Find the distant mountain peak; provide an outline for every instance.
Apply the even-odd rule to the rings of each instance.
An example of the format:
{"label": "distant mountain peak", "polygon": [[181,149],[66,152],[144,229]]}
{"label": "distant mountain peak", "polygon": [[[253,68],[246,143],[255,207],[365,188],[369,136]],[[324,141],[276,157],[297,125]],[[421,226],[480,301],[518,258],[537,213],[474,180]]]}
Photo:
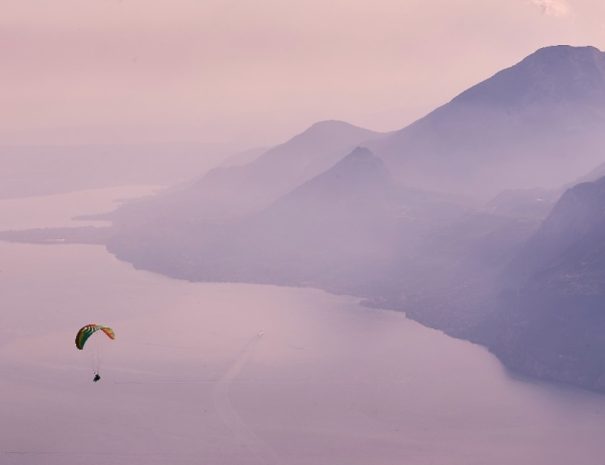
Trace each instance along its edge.
{"label": "distant mountain peak", "polygon": [[288,202],[292,199],[311,198],[321,202],[333,201],[344,197],[351,198],[367,197],[363,201],[373,202],[377,195],[382,196],[392,187],[391,178],[382,160],[365,147],[358,147],[329,169],[300,186],[285,197],[281,199],[282,203],[285,198]]}
{"label": "distant mountain peak", "polygon": [[363,129],[350,123],[340,120],[321,120],[312,124],[307,130],[313,130],[332,129],[340,127]]}
{"label": "distant mountain peak", "polygon": [[327,137],[333,138],[336,137],[342,137],[343,135],[362,134],[367,134],[367,138],[373,138],[380,134],[344,121],[336,120],[324,120],[313,124],[296,137],[312,138]]}
{"label": "distant mountain peak", "polygon": [[566,59],[580,57],[598,56],[604,53],[594,46],[574,46],[561,44],[563,45],[556,45],[543,47],[537,50],[522,61],[538,59],[539,60],[546,59]]}
{"label": "distant mountain peak", "polygon": [[550,101],[555,102],[570,100],[598,100],[605,101],[605,53],[592,46],[577,47],[566,45],[559,45],[541,48],[510,68],[504,69],[488,79],[470,88],[452,100],[456,103],[465,103],[496,104],[509,107],[516,105]]}
{"label": "distant mountain peak", "polygon": [[338,164],[347,163],[362,162],[372,160],[378,163],[382,164],[381,160],[370,150],[367,148],[362,146],[358,146],[349,154],[342,159]]}
{"label": "distant mountain peak", "polygon": [[360,178],[367,179],[371,177],[378,176],[384,179],[388,178],[387,170],[382,160],[366,147],[359,146],[319,177],[345,176],[348,178]]}
{"label": "distant mountain peak", "polygon": [[386,163],[393,175],[408,187],[445,192],[460,193],[483,200],[503,190],[541,187],[554,188],[582,175],[603,162],[602,148],[605,140],[605,54],[594,47],[555,46],[541,49],[517,63],[470,88],[419,120],[380,141],[370,145]]}

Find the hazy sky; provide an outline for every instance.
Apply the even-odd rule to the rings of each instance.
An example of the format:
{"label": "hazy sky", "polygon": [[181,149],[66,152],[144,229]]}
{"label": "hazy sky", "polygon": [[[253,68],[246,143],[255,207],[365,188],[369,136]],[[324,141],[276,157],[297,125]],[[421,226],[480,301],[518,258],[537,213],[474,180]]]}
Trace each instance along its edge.
{"label": "hazy sky", "polygon": [[397,129],[452,97],[456,93],[543,46],[555,44],[593,45],[605,49],[605,2],[597,0],[122,0],[0,0],[0,56],[2,61],[0,143],[148,142],[162,140],[235,141],[243,147],[274,143],[321,119],[341,119],[376,130]]}

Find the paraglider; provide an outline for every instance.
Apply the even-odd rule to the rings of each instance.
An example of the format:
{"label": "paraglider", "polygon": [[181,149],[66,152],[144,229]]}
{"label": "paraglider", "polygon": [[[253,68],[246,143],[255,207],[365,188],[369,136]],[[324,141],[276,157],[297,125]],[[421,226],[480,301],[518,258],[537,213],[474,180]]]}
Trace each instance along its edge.
{"label": "paraglider", "polygon": [[93,323],[84,326],[79,330],[76,336],[75,342],[76,346],[79,350],[83,350],[85,344],[88,339],[96,332],[100,330],[104,332],[110,339],[115,339],[115,334],[113,330],[109,327]]}
{"label": "paraglider", "polygon": [[[103,332],[110,339],[115,339],[115,334],[112,328],[94,323],[92,323],[82,327],[77,333],[75,340],[75,344],[78,350],[83,350],[86,343],[92,335],[99,331]],[[98,364],[99,366],[98,354],[96,354],[93,370],[94,375],[93,382],[98,382],[101,378],[99,373]]]}

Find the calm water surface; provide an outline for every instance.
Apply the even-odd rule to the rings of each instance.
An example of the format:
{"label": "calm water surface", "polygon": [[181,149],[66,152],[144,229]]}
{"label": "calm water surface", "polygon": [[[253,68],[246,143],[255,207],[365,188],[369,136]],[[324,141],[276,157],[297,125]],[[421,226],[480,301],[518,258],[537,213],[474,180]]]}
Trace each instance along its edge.
{"label": "calm water surface", "polygon": [[[585,392],[529,383],[510,378],[496,359],[482,348],[423,327],[397,313],[364,309],[355,298],[333,296],[320,291],[237,284],[202,284],[177,281],[135,269],[115,259],[99,246],[61,245],[46,246],[0,243],[0,465],[140,464],[419,465],[597,465],[605,462],[605,397]],[[1,228],[70,225],[72,215],[106,210],[116,200],[135,192],[131,187],[0,202]],[[112,325],[118,336],[114,342],[95,340],[102,356],[101,381],[93,385],[90,354],[74,349],[75,330],[89,321]]]}

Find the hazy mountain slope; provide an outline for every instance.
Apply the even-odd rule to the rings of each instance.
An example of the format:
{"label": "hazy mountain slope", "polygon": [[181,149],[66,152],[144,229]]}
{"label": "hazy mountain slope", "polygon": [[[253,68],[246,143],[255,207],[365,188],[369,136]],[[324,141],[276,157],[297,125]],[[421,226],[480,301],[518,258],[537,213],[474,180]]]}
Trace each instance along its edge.
{"label": "hazy mountain slope", "polygon": [[543,220],[548,216],[555,205],[564,193],[569,189],[579,184],[595,181],[605,176],[605,163],[599,165],[587,173],[560,186],[548,189],[540,188],[515,189],[502,191],[484,205],[487,212],[499,215],[522,218],[531,218]]}
{"label": "hazy mountain slope", "polygon": [[311,285],[375,296],[378,287],[384,292],[403,280],[397,271],[415,255],[420,242],[438,218],[442,223],[452,214],[451,207],[438,196],[400,188],[393,182],[382,161],[366,149],[358,148],[327,171],[313,178],[284,196],[259,213],[240,220],[220,224],[205,222],[178,224],[157,221],[142,229],[125,224],[118,231],[109,248],[120,256],[141,266],[198,280],[231,280]]}
{"label": "hazy mountain slope", "polygon": [[266,206],[279,197],[332,166],[357,146],[369,140],[380,137],[381,134],[338,121],[323,121],[315,124],[302,133],[284,143],[269,150],[252,162],[244,166],[214,170],[195,183],[190,192],[198,202],[197,209],[206,204],[205,200],[210,199],[209,210],[221,218],[226,210],[232,210],[246,213]]}
{"label": "hazy mountain slope", "polygon": [[605,177],[595,182],[579,184],[566,192],[550,214],[509,267],[505,282],[509,290],[501,293],[494,303],[496,312],[478,331],[479,338],[512,367],[543,378],[567,382],[594,389],[605,390],[605,276]]}
{"label": "hazy mountain slope", "polygon": [[605,54],[592,47],[555,46],[541,49],[515,65],[474,86],[420,120],[372,146],[377,154],[383,158],[396,176],[408,185],[431,190],[457,192],[488,198],[505,189],[552,187],[560,185],[584,174],[605,159],[602,149],[605,138]]}
{"label": "hazy mountain slope", "polygon": [[586,182],[592,182],[597,180],[605,176],[605,163],[601,163],[588,173],[578,179],[574,182],[568,185],[564,187],[568,188],[573,187],[574,185]]}
{"label": "hazy mountain slope", "polygon": [[339,121],[323,121],[315,124],[302,133],[284,143],[266,151],[249,163],[239,166],[216,168],[200,178],[151,201],[128,207],[116,215],[116,221],[124,217],[127,222],[131,216],[155,221],[154,217],[164,216],[166,221],[179,221],[188,218],[194,221],[216,220],[221,221],[245,216],[266,207],[282,195],[329,168],[362,143],[370,139],[379,138],[382,134],[361,128]]}
{"label": "hazy mountain slope", "polygon": [[[340,183],[332,170],[312,180],[313,196],[304,185],[305,201],[297,200],[301,191],[287,192],[324,169],[326,164],[341,158],[342,142],[358,142],[373,135],[345,123],[331,122],[318,123],[302,134],[238,169],[215,170],[183,191],[149,203],[149,211],[138,217],[130,211],[120,220],[116,243],[124,257],[131,246],[134,259],[140,263],[156,255],[165,257],[148,266],[168,273],[203,279],[228,279],[272,282],[311,282],[326,286],[326,263],[343,261],[346,253],[369,270],[347,284],[354,290],[362,281],[361,277],[383,283],[382,292],[389,295],[389,305],[403,307],[410,302],[418,303],[417,308],[407,310],[421,320],[440,327],[460,327],[459,321],[479,318],[475,306],[469,319],[467,308],[484,298],[488,287],[497,286],[493,280],[547,213],[556,196],[543,203],[537,191],[501,196],[486,209],[464,211],[450,200],[412,190],[404,183],[416,181],[417,170],[427,168],[425,182],[417,183],[441,191],[474,189],[473,179],[477,178],[499,192],[502,183],[484,170],[496,170],[502,177],[512,174],[493,161],[496,154],[512,163],[517,171],[535,177],[531,163],[542,163],[540,172],[549,173],[554,164],[544,146],[553,143],[558,149],[581,135],[552,130],[551,119],[562,127],[578,121],[600,105],[600,52],[592,48],[551,47],[539,51],[513,67],[476,86],[408,128],[364,144],[377,148],[396,175],[381,178],[391,195],[389,215],[378,207],[371,214],[362,208],[348,216],[348,208],[338,204],[327,210]],[[345,184],[356,184],[355,175],[337,164],[340,176],[349,179]],[[346,230],[347,241],[339,241],[336,232]],[[566,170],[564,182],[576,177],[570,170]],[[341,271],[343,286],[352,274]],[[313,229],[319,221],[327,222],[327,227]],[[564,108],[577,108],[570,115],[560,110]],[[529,169],[518,170],[522,161]],[[373,292],[373,298],[386,297]]]}
{"label": "hazy mountain slope", "polygon": [[[218,278],[225,273],[234,277],[246,275],[246,279],[266,281],[276,278],[274,268],[286,265],[285,273],[289,276],[302,274],[291,261],[295,255],[302,254],[298,261],[313,248],[318,255],[329,257],[333,250],[325,246],[329,242],[337,246],[343,234],[357,238],[362,234],[357,227],[368,229],[368,215],[379,217],[383,213],[385,198],[388,194],[387,175],[382,162],[364,149],[358,149],[324,173],[308,181],[254,216],[229,223],[214,225],[204,222],[189,224],[187,228],[179,228],[172,224],[165,225],[173,232],[179,234],[182,239],[165,245],[169,251],[158,263],[161,267],[163,261],[186,256],[186,262],[175,263],[174,267],[186,269],[187,276],[205,278]],[[163,234],[161,224],[146,231],[134,230],[128,231],[122,230],[111,246],[112,250],[132,250],[133,235],[147,237],[150,244],[139,242],[134,260],[162,255]],[[335,226],[339,228],[331,234],[324,234],[326,228]]]}
{"label": "hazy mountain slope", "polygon": [[544,189],[537,188],[533,189],[527,189],[507,190],[502,192],[489,201],[485,206],[486,211],[494,214],[513,217],[526,218],[533,218],[544,219],[548,214],[562,193],[559,189]]}

